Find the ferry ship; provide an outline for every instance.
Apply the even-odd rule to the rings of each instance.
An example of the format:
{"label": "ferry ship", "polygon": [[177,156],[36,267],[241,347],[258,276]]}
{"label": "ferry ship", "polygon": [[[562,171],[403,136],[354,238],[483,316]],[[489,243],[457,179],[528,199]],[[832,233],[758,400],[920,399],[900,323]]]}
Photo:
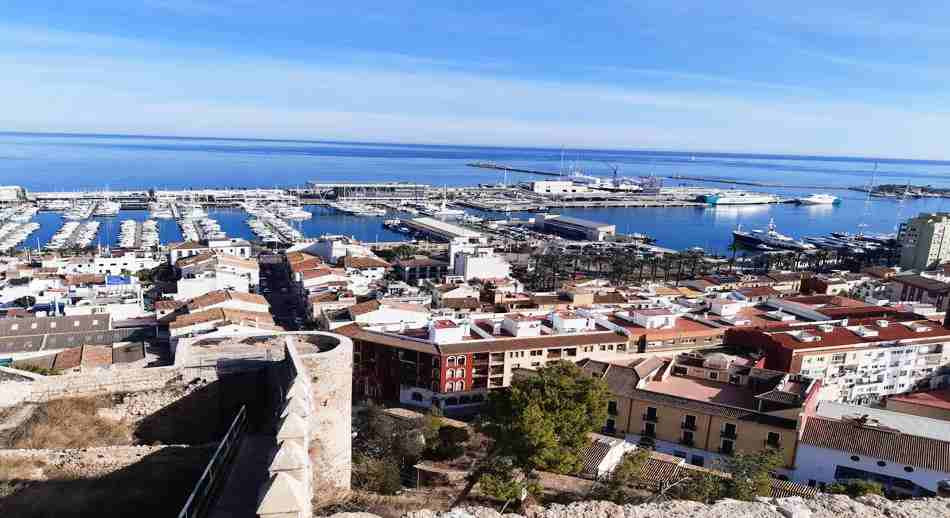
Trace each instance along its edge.
{"label": "ferry ship", "polygon": [[767,230],[758,229],[750,231],[743,231],[740,224],[733,232],[733,237],[736,242],[753,248],[767,249],[780,249],[805,251],[815,249],[815,245],[798,240],[780,233],[776,229],[774,220],[770,219]]}
{"label": "ferry ship", "polygon": [[840,198],[829,194],[812,194],[812,195],[795,199],[795,203],[803,205],[839,205],[841,202]]}
{"label": "ferry ship", "polygon": [[780,201],[776,196],[768,194],[759,194],[743,192],[724,192],[715,194],[705,195],[705,202],[711,205],[739,205],[762,204],[768,204],[777,203]]}

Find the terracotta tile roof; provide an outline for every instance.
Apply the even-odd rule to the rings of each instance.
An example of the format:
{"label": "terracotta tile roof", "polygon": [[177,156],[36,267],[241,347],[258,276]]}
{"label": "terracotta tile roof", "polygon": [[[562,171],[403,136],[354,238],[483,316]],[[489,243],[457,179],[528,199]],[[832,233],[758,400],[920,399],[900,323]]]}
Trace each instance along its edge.
{"label": "terracotta tile roof", "polygon": [[448,262],[429,258],[414,258],[412,259],[398,259],[395,263],[396,266],[406,268],[419,267],[448,266]]}
{"label": "terracotta tile roof", "polygon": [[248,323],[259,324],[263,324],[269,326],[274,326],[274,321],[269,313],[236,310],[230,309],[216,308],[180,316],[169,324],[170,329],[177,329],[203,323],[221,321],[225,321],[236,324]]}
{"label": "terracotta tile roof", "polygon": [[348,311],[352,318],[361,315],[375,311],[380,308],[380,303],[375,300],[370,300],[370,301],[359,303],[349,307]]}
{"label": "terracotta tile roof", "polygon": [[736,291],[744,296],[749,297],[771,297],[778,296],[779,292],[772,288],[767,286],[762,286],[760,287],[755,287],[741,288]]}
{"label": "terracotta tile roof", "polygon": [[456,309],[475,309],[481,306],[479,299],[472,297],[466,297],[462,298],[445,298],[441,299],[440,304],[441,307]]}
{"label": "terracotta tile roof", "polygon": [[183,241],[185,242],[173,243],[169,245],[169,250],[181,250],[200,249],[204,249],[208,248],[208,247],[198,242],[192,241]]}
{"label": "terracotta tile roof", "polygon": [[875,458],[910,466],[929,469],[946,473],[950,471],[950,442],[865,426],[861,426],[851,422],[812,416],[807,419],[800,443],[823,448],[844,451],[860,456]]}
{"label": "terracotta tile roof", "polygon": [[86,345],[82,347],[81,365],[85,368],[107,367],[112,364],[113,353],[111,346],[93,345]]}
{"label": "terracotta tile roof", "polygon": [[473,340],[464,342],[441,345],[443,351],[454,353],[465,352],[492,352],[523,349],[535,349],[557,347],[574,347],[588,345],[627,343],[627,337],[613,332],[596,332],[594,333],[576,333],[523,338],[500,338],[492,340]]}
{"label": "terracotta tile roof", "polygon": [[67,275],[65,279],[65,284],[69,286],[94,285],[105,284],[105,276],[98,274],[76,274],[74,275]]}
{"label": "terracotta tile roof", "polygon": [[180,268],[194,265],[203,262],[212,260],[214,258],[214,254],[210,252],[201,253],[181,258],[176,262],[176,266]]}
{"label": "terracotta tile roof", "polygon": [[189,311],[199,311],[203,308],[228,301],[232,300],[269,307],[267,300],[262,295],[241,292],[230,290],[216,290],[194,298],[188,304]]}
{"label": "terracotta tile roof", "polygon": [[57,354],[52,367],[57,370],[65,370],[75,368],[81,366],[82,351],[82,347],[73,347],[62,351]]}
{"label": "terracotta tile roof", "polygon": [[251,270],[259,270],[259,264],[257,260],[248,258],[244,258],[229,254],[217,254],[216,259],[219,264],[224,264],[229,266]]}
{"label": "terracotta tile roof", "polygon": [[885,342],[907,339],[938,338],[950,337],[950,330],[944,328],[937,323],[930,321],[922,321],[921,325],[927,327],[927,331],[917,332],[908,328],[904,323],[890,321],[889,325],[883,328],[876,325],[873,320],[859,322],[851,321],[852,326],[860,324],[872,330],[877,332],[877,336],[862,337],[845,327],[835,326],[829,331],[823,331],[816,326],[801,326],[793,329],[806,330],[809,334],[820,337],[821,341],[805,342],[799,340],[785,330],[768,330],[771,340],[782,347],[788,349],[808,349]]}
{"label": "terracotta tile roof", "polygon": [[896,395],[888,397],[888,401],[893,401],[904,402],[922,406],[945,409],[950,410],[950,388],[937,390],[920,392]]}
{"label": "terracotta tile roof", "polygon": [[383,260],[377,257],[367,256],[345,256],[343,259],[343,264],[345,268],[363,269],[376,268],[389,268],[390,264]]}
{"label": "terracotta tile roof", "polygon": [[173,311],[177,309],[182,307],[187,306],[187,302],[178,300],[159,300],[154,303],[155,309],[159,311]]}
{"label": "terracotta tile roof", "polygon": [[304,272],[309,270],[313,270],[327,268],[327,265],[318,257],[309,257],[309,258],[290,263],[290,269],[294,272]]}

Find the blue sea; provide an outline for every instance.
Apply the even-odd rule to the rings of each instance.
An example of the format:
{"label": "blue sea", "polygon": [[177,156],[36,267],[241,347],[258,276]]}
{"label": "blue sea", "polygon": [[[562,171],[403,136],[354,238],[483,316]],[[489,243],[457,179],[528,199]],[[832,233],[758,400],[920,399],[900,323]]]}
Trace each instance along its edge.
{"label": "blue sea", "polygon": [[[639,232],[655,237],[660,245],[679,249],[698,246],[722,253],[731,241],[730,231],[739,223],[748,228],[763,228],[772,217],[782,232],[793,236],[816,235],[834,231],[857,231],[859,224],[866,224],[869,231],[893,232],[899,221],[917,213],[948,209],[944,199],[870,199],[848,187],[866,187],[870,182],[950,187],[950,162],[854,157],[835,157],[663,151],[635,151],[384,144],[350,142],[191,138],[102,135],[77,135],[0,133],[0,184],[22,185],[31,191],[224,187],[299,187],[310,181],[409,181],[438,185],[475,185],[485,183],[528,181],[541,177],[466,167],[469,161],[492,161],[522,168],[556,172],[575,167],[593,175],[609,176],[615,166],[623,176],[682,176],[768,183],[777,187],[736,187],[793,196],[825,191],[843,198],[843,204],[833,207],[803,207],[788,205],[662,209],[570,209],[562,213],[616,224],[620,232]],[[351,235],[367,241],[402,239],[382,227],[382,218],[350,217],[322,207],[309,207],[315,217],[299,225],[306,235],[333,233]],[[225,210],[211,212],[230,236],[252,237],[241,211]],[[124,211],[116,218],[104,218],[98,241],[103,245],[115,244],[121,219],[143,219],[148,215],[141,211]],[[44,227],[29,240],[28,246],[45,243],[62,222],[59,214],[41,213],[36,218]],[[161,238],[170,242],[181,238],[173,221],[162,222]],[[663,184],[729,187],[724,184],[666,179]]]}

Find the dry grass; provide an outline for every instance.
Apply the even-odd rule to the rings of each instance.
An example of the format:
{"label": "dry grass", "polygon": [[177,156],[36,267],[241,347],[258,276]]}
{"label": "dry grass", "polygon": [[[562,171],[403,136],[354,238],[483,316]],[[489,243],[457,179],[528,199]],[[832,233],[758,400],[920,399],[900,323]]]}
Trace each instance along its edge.
{"label": "dry grass", "polygon": [[422,509],[439,510],[447,510],[452,497],[457,492],[453,488],[420,488],[413,490],[407,490],[401,495],[390,496],[360,491],[341,491],[334,495],[326,496],[320,500],[313,501],[313,516],[327,516],[335,513],[356,512],[365,512],[374,514],[384,518],[398,518],[409,512]]}
{"label": "dry grass", "polygon": [[98,416],[98,410],[110,406],[108,398],[87,398],[70,398],[53,400],[38,405],[30,418],[10,433],[8,447],[20,449],[65,448],[80,448],[131,444],[132,436],[130,426],[125,423]]}

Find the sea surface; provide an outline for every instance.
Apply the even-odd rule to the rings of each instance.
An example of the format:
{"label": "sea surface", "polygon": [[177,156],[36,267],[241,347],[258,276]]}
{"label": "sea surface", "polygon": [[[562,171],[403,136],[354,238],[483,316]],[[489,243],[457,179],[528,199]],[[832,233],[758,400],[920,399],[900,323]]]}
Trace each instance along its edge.
{"label": "sea surface", "polygon": [[[950,162],[856,157],[835,157],[663,151],[634,151],[379,144],[350,142],[188,138],[100,135],[73,135],[0,133],[0,184],[22,185],[31,191],[225,187],[295,187],[310,181],[402,181],[441,185],[471,185],[534,180],[542,177],[466,167],[471,161],[491,161],[522,168],[555,172],[578,168],[591,175],[610,176],[615,167],[622,176],[687,176],[705,179],[768,183],[771,187],[735,187],[789,197],[826,191],[842,198],[843,203],[836,207],[787,205],[658,209],[564,209],[564,214],[616,224],[619,232],[640,232],[654,237],[660,245],[679,249],[698,246],[717,252],[726,251],[734,227],[764,228],[772,218],[781,232],[797,237],[843,231],[893,232],[900,221],[916,213],[948,210],[944,199],[876,199],[849,188],[886,183],[950,187]],[[383,218],[347,216],[327,208],[311,206],[314,218],[298,225],[306,235],[347,234],[368,241],[390,241],[404,238],[381,227]],[[253,238],[245,221],[248,215],[236,210],[210,211],[230,236]],[[105,246],[115,244],[121,219],[145,219],[144,211],[122,211],[117,218],[103,218],[98,242]],[[60,214],[40,213],[36,218],[43,226],[24,246],[43,245],[62,223]],[[174,221],[162,221],[160,233],[163,242],[181,239]],[[666,179],[663,185],[688,185],[724,188],[728,185],[706,181]]]}

